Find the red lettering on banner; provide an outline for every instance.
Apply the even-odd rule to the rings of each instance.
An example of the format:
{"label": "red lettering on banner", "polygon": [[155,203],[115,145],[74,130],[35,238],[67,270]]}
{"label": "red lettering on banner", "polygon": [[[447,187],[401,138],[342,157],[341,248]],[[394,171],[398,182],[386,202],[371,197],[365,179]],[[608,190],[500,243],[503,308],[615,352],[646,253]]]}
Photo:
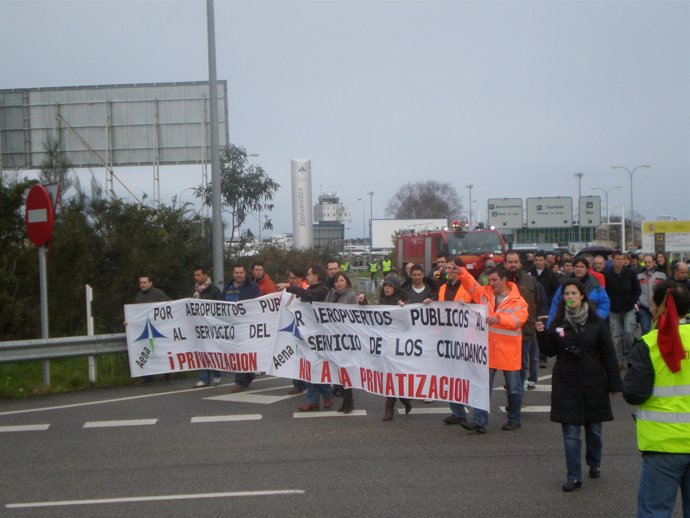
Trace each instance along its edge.
{"label": "red lettering on banner", "polygon": [[346,369],[344,368],[340,368],[339,373],[340,384],[345,388],[351,388],[352,384]]}
{"label": "red lettering on banner", "polygon": [[394,384],[393,375],[390,373],[386,373],[386,383],[385,394],[388,396],[393,396],[396,394]]}
{"label": "red lettering on banner", "polygon": [[329,362],[323,362],[322,364],[321,383],[328,383],[328,384],[332,383],[330,368]]}
{"label": "red lettering on banner", "polygon": [[368,368],[366,371],[366,380],[367,390],[371,392],[374,392],[372,382],[372,371]]}
{"label": "red lettering on banner", "polygon": [[375,385],[374,383],[375,392],[378,393],[383,393],[383,372],[377,371],[375,371],[374,375]]}
{"label": "red lettering on banner", "polygon": [[448,398],[448,378],[445,376],[441,376],[439,380],[439,388],[438,392],[440,399],[445,400],[449,399]]}
{"label": "red lettering on banner", "polygon": [[360,386],[363,387],[366,385],[366,372],[365,368],[360,367],[359,371],[360,379]]}
{"label": "red lettering on banner", "polygon": [[193,370],[197,368],[194,360],[194,356],[191,352],[187,352],[186,355],[189,370]]}
{"label": "red lettering on banner", "polygon": [[171,352],[167,352],[167,357],[169,362],[169,366],[171,370],[175,370],[174,365],[174,361]]}
{"label": "red lettering on banner", "polygon": [[306,381],[311,382],[311,363],[307,360],[303,358],[300,358],[299,378]]}
{"label": "red lettering on banner", "polygon": [[248,355],[248,359],[249,363],[248,366],[250,371],[257,371],[258,369],[258,365],[257,354],[255,353],[249,353]]}
{"label": "red lettering on banner", "polygon": [[184,353],[177,353],[177,359],[180,370],[182,370],[184,369],[184,365],[186,362],[186,357]]}
{"label": "red lettering on banner", "polygon": [[[419,381],[415,395],[416,398],[425,399],[429,397],[424,394],[423,390],[427,376],[426,374],[417,374],[416,376]],[[414,377],[414,375],[410,375],[410,379]]]}
{"label": "red lettering on banner", "polygon": [[433,376],[430,377],[429,388],[427,395],[427,399],[437,399],[438,397],[438,393],[437,389],[438,387],[436,386],[437,380],[436,376],[431,375]]}

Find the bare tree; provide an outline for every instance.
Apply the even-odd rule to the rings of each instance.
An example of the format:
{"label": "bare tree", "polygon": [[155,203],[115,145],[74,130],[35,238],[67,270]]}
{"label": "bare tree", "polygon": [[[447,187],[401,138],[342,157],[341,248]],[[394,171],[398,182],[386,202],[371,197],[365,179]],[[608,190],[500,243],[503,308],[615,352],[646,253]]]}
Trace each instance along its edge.
{"label": "bare tree", "polygon": [[424,182],[409,183],[402,185],[396,193],[389,201],[386,207],[386,213],[390,216],[399,219],[437,218],[455,219],[462,211],[462,206],[455,188],[449,183],[429,180]]}

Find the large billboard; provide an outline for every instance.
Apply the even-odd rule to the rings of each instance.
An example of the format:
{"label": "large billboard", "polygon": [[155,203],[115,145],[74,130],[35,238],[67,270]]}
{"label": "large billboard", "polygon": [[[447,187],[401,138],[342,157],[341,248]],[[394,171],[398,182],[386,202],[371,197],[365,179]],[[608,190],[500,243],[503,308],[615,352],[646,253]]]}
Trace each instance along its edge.
{"label": "large billboard", "polygon": [[573,202],[571,197],[543,197],[538,198],[526,198],[527,216],[527,228],[548,228],[571,227],[573,223]]}
{"label": "large billboard", "polygon": [[662,251],[671,252],[690,252],[690,221],[668,220],[658,220],[654,221],[644,221],[642,224],[642,247],[645,252],[653,252],[657,248],[656,243],[661,242],[663,246],[659,247]]}
{"label": "large billboard", "polygon": [[507,198],[497,199],[488,199],[488,225],[493,226],[498,229],[521,229],[523,226],[523,202],[522,198]]}
{"label": "large billboard", "polygon": [[[37,169],[45,158],[44,145],[50,139],[59,139],[64,157],[76,168],[87,167],[105,167],[202,163],[210,159],[209,82],[194,82],[106,85],[0,90],[0,169]],[[227,81],[218,81],[218,118],[220,145],[225,147],[229,143]]]}

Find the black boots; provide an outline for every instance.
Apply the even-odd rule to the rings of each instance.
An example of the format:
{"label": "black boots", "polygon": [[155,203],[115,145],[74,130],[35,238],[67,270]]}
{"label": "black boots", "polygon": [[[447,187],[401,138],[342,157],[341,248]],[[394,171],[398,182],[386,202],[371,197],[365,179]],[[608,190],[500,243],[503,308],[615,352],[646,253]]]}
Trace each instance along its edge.
{"label": "black boots", "polygon": [[341,407],[337,411],[347,414],[351,412],[354,408],[353,389],[343,389],[342,398],[343,396],[343,401]]}

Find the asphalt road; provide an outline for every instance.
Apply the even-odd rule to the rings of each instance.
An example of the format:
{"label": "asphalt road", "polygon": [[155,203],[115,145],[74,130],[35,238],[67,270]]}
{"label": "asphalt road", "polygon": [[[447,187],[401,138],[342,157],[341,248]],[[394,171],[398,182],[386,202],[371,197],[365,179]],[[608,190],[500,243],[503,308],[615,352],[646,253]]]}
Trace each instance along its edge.
{"label": "asphalt road", "polygon": [[604,457],[601,480],[585,480],[582,489],[571,494],[560,491],[566,474],[560,426],[548,420],[550,379],[540,381],[540,391],[527,392],[524,405],[535,411],[523,413],[523,428],[509,433],[500,429],[505,420],[503,388],[493,391],[491,421],[487,435],[475,435],[456,425],[445,425],[446,405],[416,401],[411,415],[396,415],[392,422],[382,422],[384,399],[355,390],[355,415],[343,416],[334,412],[295,413],[303,398],[285,396],[290,381],[260,376],[246,393],[230,395],[230,375],[218,387],[191,390],[192,380],[176,380],[145,386],[98,390],[0,403],[0,517],[150,516],[183,517],[249,516],[260,517],[372,516],[621,517],[634,516],[640,461],[635,445],[634,427],[629,408],[620,396],[614,400],[615,422],[604,424]]}

